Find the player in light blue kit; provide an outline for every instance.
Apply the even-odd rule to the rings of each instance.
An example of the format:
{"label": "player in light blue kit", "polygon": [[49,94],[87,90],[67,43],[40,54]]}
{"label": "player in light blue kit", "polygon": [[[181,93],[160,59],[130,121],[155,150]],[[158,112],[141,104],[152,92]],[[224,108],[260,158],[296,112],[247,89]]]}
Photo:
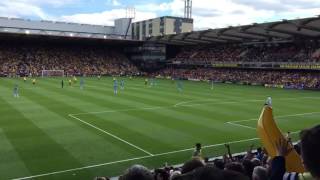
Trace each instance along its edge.
{"label": "player in light blue kit", "polygon": [[156,82],[155,77],[152,77],[151,82],[150,86],[151,85],[153,87],[157,85]]}
{"label": "player in light blue kit", "polygon": [[272,106],[272,98],[270,97],[268,97],[265,103],[265,105]]}
{"label": "player in light blue kit", "polygon": [[214,88],[214,80],[211,80],[211,90],[215,89]]}
{"label": "player in light blue kit", "polygon": [[80,83],[80,89],[83,90],[84,89],[84,85],[85,83],[83,78],[81,78]]}
{"label": "player in light blue kit", "polygon": [[124,87],[125,83],[123,79],[120,81],[120,86],[121,90],[124,90]]}
{"label": "player in light blue kit", "polygon": [[183,87],[182,80],[178,79],[177,80],[177,88],[179,92],[182,92],[183,91]]}
{"label": "player in light blue kit", "polygon": [[114,90],[114,94],[117,95],[118,91],[118,82],[115,78],[114,81],[114,85],[113,86]]}
{"label": "player in light blue kit", "polygon": [[20,97],[19,96],[19,88],[17,84],[15,84],[14,87],[13,92],[13,96],[16,98]]}

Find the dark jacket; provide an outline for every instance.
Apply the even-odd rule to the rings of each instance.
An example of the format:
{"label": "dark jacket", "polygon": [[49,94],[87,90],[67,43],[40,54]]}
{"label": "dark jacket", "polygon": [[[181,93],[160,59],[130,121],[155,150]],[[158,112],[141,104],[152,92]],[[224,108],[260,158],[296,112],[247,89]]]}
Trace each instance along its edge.
{"label": "dark jacket", "polygon": [[270,180],[283,180],[283,177],[286,171],[286,169],[285,158],[282,156],[278,156],[276,157],[272,160],[271,171],[271,175]]}

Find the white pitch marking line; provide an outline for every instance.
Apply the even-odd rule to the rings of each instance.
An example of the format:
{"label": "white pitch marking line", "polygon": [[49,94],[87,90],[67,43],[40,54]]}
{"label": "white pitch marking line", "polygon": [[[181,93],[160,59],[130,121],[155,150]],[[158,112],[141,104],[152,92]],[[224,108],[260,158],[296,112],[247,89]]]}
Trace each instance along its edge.
{"label": "white pitch marking line", "polygon": [[128,159],[116,161],[105,163],[104,163],[93,165],[82,167],[70,169],[60,171],[56,171],[48,173],[40,174],[32,176],[10,179],[13,180],[19,180],[30,179],[40,177],[63,173],[76,171],[86,169],[108,165],[115,164],[119,163],[132,161],[135,160],[140,160],[146,158],[151,157],[153,156],[143,156],[141,157],[140,157]]}
{"label": "white pitch marking line", "polygon": [[118,140],[135,148],[149,155],[150,156],[154,156],[153,154],[133,144],[113,134],[102,129],[87,122],[82,120],[81,119],[76,117],[73,115],[69,114],[69,117],[71,117],[95,129],[100,131],[101,132],[102,132]]}
{"label": "white pitch marking line", "polygon": [[[279,118],[290,117],[302,116],[306,115],[319,114],[320,112],[310,112],[308,113],[291,114],[287,115],[276,116],[275,118]],[[234,121],[229,121],[233,123],[244,122],[253,121],[257,121],[257,119],[253,119],[253,118],[251,119],[244,120]]]}
{"label": "white pitch marking line", "polygon": [[[204,105],[211,104],[234,104],[246,102],[255,102],[266,101],[263,99],[256,99],[241,101],[236,101],[216,102],[213,98],[212,100],[204,99],[202,100],[184,101],[178,103],[173,106],[176,107],[188,107]],[[320,97],[302,97],[298,98],[278,98],[275,100],[290,100],[305,99],[316,98],[318,99]],[[207,101],[206,103],[189,104],[187,103],[197,102],[199,101]],[[207,102],[209,101],[213,101],[211,102]]]}
{"label": "white pitch marking line", "polygon": [[169,108],[164,106],[163,107],[157,106],[155,107],[151,107],[135,108],[126,109],[114,110],[101,111],[91,112],[81,113],[73,114],[69,114],[75,116],[79,115],[94,114],[109,113],[124,112],[131,111],[146,110],[154,110],[156,109]]}
{"label": "white pitch marking line", "polygon": [[[104,163],[93,165],[86,166],[77,168],[70,169],[58,171],[48,173],[40,174],[32,176],[17,178],[11,179],[14,180],[20,180],[29,179],[46,176],[57,174],[59,174],[69,172],[76,171],[98,167],[125,162],[144,159],[148,158],[161,156],[171,154],[175,154],[177,153],[189,151],[195,149],[193,148],[187,148],[189,149],[185,149],[173,151],[163,153],[153,154],[155,155],[142,156],[140,157],[127,159],[115,161]],[[258,138],[251,138],[249,139],[245,139],[236,141],[232,141],[223,143],[216,144],[203,146],[203,149],[213,147],[221,146],[225,144],[235,144],[244,142],[248,142],[260,139]]]}
{"label": "white pitch marking line", "polygon": [[235,123],[231,122],[226,122],[226,123],[231,125],[240,127],[250,129],[255,130],[257,129],[249,126],[248,126]]}
{"label": "white pitch marking line", "polygon": [[[240,124],[237,123],[242,122],[246,122],[253,121],[257,121],[257,119],[253,119],[254,118],[250,119],[244,120],[234,121],[230,121],[225,123],[230,124],[232,125],[241,127],[251,129],[257,129],[249,126],[248,126]],[[308,113],[301,113],[297,114],[285,115],[274,117],[276,118],[291,117],[302,116],[306,115],[319,114],[320,112],[310,112]]]}

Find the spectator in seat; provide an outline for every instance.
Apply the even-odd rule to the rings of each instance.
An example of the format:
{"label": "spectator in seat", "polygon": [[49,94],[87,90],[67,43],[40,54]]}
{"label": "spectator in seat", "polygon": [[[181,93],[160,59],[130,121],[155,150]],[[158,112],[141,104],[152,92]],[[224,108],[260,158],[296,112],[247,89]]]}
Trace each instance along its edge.
{"label": "spectator in seat", "polygon": [[258,166],[254,168],[252,176],[252,180],[267,180],[269,179],[268,174],[268,172],[266,168],[259,166]]}
{"label": "spectator in seat", "polygon": [[192,171],[197,168],[205,166],[204,162],[199,159],[200,158],[195,158],[193,159],[188,161],[183,165],[181,173],[184,174]]}
{"label": "spectator in seat", "polygon": [[154,180],[152,173],[146,168],[143,166],[139,165],[135,165],[126,170],[126,172],[118,179],[121,180]]}
{"label": "spectator in seat", "polygon": [[311,174],[315,179],[320,180],[320,125],[318,125],[310,129],[307,129],[301,132],[300,136],[301,140],[301,153],[303,161],[305,167]]}
{"label": "spectator in seat", "polygon": [[218,169],[213,166],[204,166],[206,167],[201,167],[191,172],[184,174],[173,179],[174,180],[249,180],[249,178],[248,178],[242,174],[234,171],[231,171]]}
{"label": "spectator in seat", "polygon": [[169,172],[163,169],[156,169],[154,172],[154,179],[157,180],[169,180],[170,175]]}
{"label": "spectator in seat", "polygon": [[230,163],[225,166],[225,170],[228,170],[238,172],[244,174],[245,174],[245,170],[242,164],[238,162],[233,162],[231,163]]}

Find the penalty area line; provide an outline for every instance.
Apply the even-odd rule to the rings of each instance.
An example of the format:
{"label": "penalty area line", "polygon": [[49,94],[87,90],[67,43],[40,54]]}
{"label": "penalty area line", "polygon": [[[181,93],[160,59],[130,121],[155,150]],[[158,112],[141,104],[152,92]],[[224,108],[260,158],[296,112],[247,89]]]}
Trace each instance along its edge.
{"label": "penalty area line", "polygon": [[93,128],[97,130],[114,138],[126,144],[132,146],[130,147],[134,147],[134,148],[139,150],[149,155],[149,156],[153,156],[153,154],[145,150],[140,147],[129,142],[111,133],[98,127],[91,124],[71,114],[68,115],[68,116],[79,121],[84,124]]}

